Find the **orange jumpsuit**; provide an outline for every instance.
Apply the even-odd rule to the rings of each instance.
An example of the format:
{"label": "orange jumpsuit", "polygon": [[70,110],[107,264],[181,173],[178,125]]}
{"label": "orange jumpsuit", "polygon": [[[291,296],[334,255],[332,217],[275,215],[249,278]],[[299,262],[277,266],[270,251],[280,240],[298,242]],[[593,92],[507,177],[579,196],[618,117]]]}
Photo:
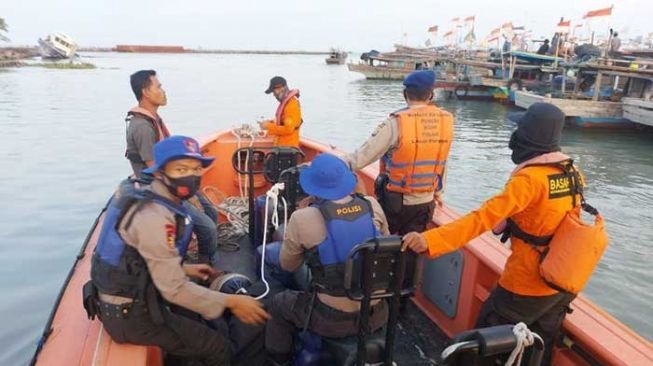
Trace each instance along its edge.
{"label": "orange jumpsuit", "polygon": [[[478,209],[449,224],[423,232],[428,244],[428,256],[436,257],[460,248],[472,239],[489,230],[507,218],[511,218],[523,231],[536,236],[551,236],[572,206],[572,193],[569,181],[559,169],[549,166],[530,166],[517,171],[505,185],[503,192],[489,199]],[[557,291],[548,286],[539,275],[539,252],[521,239],[511,236],[512,251],[499,281],[500,286],[513,293],[529,296],[543,296],[555,294]],[[580,202],[578,196],[576,202]]]}
{"label": "orange jumpsuit", "polygon": [[281,117],[279,121],[268,121],[261,127],[267,130],[269,135],[273,137],[275,146],[299,147],[299,129],[302,122],[302,116],[299,101],[297,97],[292,97],[287,103],[281,114]]}

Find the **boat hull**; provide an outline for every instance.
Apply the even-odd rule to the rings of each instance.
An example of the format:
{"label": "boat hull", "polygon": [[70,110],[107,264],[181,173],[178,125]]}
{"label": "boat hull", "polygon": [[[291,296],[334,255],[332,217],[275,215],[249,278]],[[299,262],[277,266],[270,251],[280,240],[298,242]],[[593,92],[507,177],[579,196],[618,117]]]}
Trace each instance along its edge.
{"label": "boat hull", "polygon": [[53,59],[64,59],[72,57],[74,51],[71,53],[67,53],[60,50],[53,46],[53,45],[42,39],[38,39],[39,47],[39,53],[42,58]]}
{"label": "boat hull", "polygon": [[522,108],[526,109],[535,103],[541,102],[553,104],[563,111],[571,124],[581,127],[604,128],[633,128],[633,123],[623,117],[623,110],[621,102],[599,101],[576,99],[572,99],[554,98],[550,96],[542,96],[526,91],[515,91],[515,105]]}
{"label": "boat hull", "polygon": [[395,68],[380,66],[375,66],[364,64],[348,64],[349,71],[361,73],[368,79],[377,80],[403,80],[408,74],[414,70],[405,69],[399,68]]}
{"label": "boat hull", "polygon": [[[148,366],[163,365],[159,348],[114,343],[102,328],[100,320],[89,321],[82,306],[82,287],[90,278],[90,260],[98,238],[103,218],[102,213],[93,227],[61,292],[61,301],[56,304],[52,314],[52,322],[46,327],[45,336],[39,343],[43,346],[35,361],[35,365],[81,365],[115,366],[122,365]],[[450,337],[473,326],[481,306],[495,286],[510,253],[495,237],[489,234],[483,234],[458,251],[460,260],[455,264],[460,270],[460,277],[455,291],[450,291],[451,297],[444,299],[455,304],[448,310],[438,306],[432,288],[427,288],[430,283],[441,282],[443,287],[450,287],[448,282],[437,276],[429,276],[426,283],[421,284],[413,301],[435,325]],[[563,326],[565,335],[568,339],[599,363],[610,365],[653,365],[653,346],[624,325],[597,307],[581,295],[572,303],[573,313],[568,316]],[[230,158],[242,142],[228,131],[208,135],[201,142],[203,154],[215,157],[228,163],[210,166],[202,179],[202,187],[213,187],[228,196],[239,195],[238,178],[230,163]],[[378,163],[359,170],[359,192],[374,192],[374,180],[378,174]],[[556,348],[553,362],[557,365],[585,365],[578,352],[568,348]],[[301,145],[308,161],[321,152],[332,152],[333,148],[312,140],[302,139]],[[430,225],[439,226],[451,222],[461,216],[446,206],[438,208]],[[266,137],[253,142],[253,147],[271,147],[271,140]],[[428,270],[439,264],[437,259],[426,262]],[[255,195],[264,194],[266,187],[260,187],[255,190]]]}
{"label": "boat hull", "polygon": [[642,125],[646,126],[653,127],[653,101],[647,101],[635,99],[626,98],[623,102],[623,114],[624,118]]}

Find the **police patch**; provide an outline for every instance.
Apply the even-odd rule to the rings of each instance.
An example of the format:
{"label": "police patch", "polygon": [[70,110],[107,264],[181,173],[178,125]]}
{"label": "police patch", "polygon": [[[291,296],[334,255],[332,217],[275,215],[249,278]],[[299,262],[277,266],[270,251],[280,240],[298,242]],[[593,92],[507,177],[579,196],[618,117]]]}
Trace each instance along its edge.
{"label": "police patch", "polygon": [[171,224],[167,224],[165,225],[166,237],[166,242],[170,249],[175,248],[176,244],[176,229],[175,225]]}
{"label": "police patch", "polygon": [[560,174],[552,175],[547,176],[548,180],[549,192],[549,199],[559,198],[572,195],[571,183],[569,176],[563,173],[564,174]]}
{"label": "police patch", "polygon": [[380,131],[383,127],[384,128],[387,123],[387,121],[383,121],[385,122],[380,123],[372,133],[371,136],[373,137],[377,135]]}

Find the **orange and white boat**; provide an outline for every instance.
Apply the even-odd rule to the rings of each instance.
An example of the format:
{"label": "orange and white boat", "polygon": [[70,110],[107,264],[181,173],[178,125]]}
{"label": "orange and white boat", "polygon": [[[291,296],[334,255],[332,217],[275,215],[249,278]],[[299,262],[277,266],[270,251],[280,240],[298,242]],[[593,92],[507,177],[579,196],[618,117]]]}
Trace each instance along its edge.
{"label": "orange and white boat", "polygon": [[[510,251],[490,234],[484,234],[457,252],[435,260],[427,260],[425,264],[424,284],[418,288],[408,319],[401,322],[419,322],[420,331],[430,344],[409,344],[414,353],[419,346],[422,355],[439,355],[443,345],[436,346],[429,334],[439,334],[446,338],[473,327],[480,307],[496,284]],[[99,233],[103,217],[101,213],[92,228],[61,291],[32,362],[37,365],[83,365],[122,366],[126,365],[151,366],[163,364],[163,355],[157,347],[118,344],[112,341],[98,320],[89,321],[82,305],[82,286],[89,279],[91,258]],[[573,312],[564,321],[564,344],[554,349],[554,365],[653,365],[653,345],[581,295],[572,304]],[[201,141],[204,154],[216,157],[216,161],[203,177],[202,187],[214,187],[228,196],[239,196],[238,176],[232,165],[232,157],[237,148],[250,143],[238,137],[231,131],[223,131],[206,137]],[[313,140],[303,139],[300,145],[308,160],[320,152],[333,149]],[[378,173],[378,166],[371,166],[362,170],[359,175],[368,192],[372,192],[374,179]],[[455,219],[460,215],[445,206],[433,217],[433,225],[442,225]],[[252,142],[253,147],[270,147],[272,140],[258,136]],[[396,363],[413,365],[421,362],[402,361],[403,351],[397,353]],[[257,194],[262,194],[270,186],[255,183]],[[397,347],[402,347],[400,339]],[[433,364],[431,359],[425,364]]]}

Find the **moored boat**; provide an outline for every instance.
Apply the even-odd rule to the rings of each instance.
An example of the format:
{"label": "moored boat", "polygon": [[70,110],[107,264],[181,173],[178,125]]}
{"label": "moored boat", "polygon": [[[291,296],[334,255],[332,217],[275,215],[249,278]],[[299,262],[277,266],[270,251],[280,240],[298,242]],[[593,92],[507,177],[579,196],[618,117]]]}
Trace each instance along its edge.
{"label": "moored boat", "polygon": [[329,55],[325,60],[326,64],[331,65],[340,65],[344,64],[346,60],[348,55],[347,52],[342,51],[334,49],[332,49],[330,54]]}
{"label": "moored boat", "polygon": [[[486,234],[473,240],[463,249],[437,259],[426,261],[424,268],[424,281],[413,300],[416,307],[409,308],[409,315],[402,320],[405,326],[420,327],[420,334],[401,333],[410,346],[397,353],[397,365],[432,364],[430,360],[422,358],[409,359],[411,353],[439,354],[444,344],[435,345],[429,337],[433,333],[447,338],[472,327],[482,304],[496,283],[510,251],[491,235]],[[154,347],[118,344],[111,340],[98,320],[89,321],[81,304],[82,286],[89,278],[90,262],[104,214],[100,213],[81,250],[53,310],[32,363],[41,365],[162,365],[161,351]],[[653,364],[653,345],[609,315],[581,295],[572,303],[573,313],[566,318],[564,325],[564,342],[554,350],[554,365],[583,365],[594,364],[617,365],[642,365]],[[202,186],[205,192],[220,192],[225,196],[240,196],[239,185],[242,181],[232,165],[235,152],[242,146],[248,146],[250,142],[230,131],[223,131],[205,137],[202,141],[202,153],[220,159],[203,175]],[[331,147],[309,139],[302,139],[301,146],[309,162],[317,153],[333,151]],[[378,166],[370,166],[360,171],[362,189],[372,193],[374,180],[378,172]],[[432,225],[442,225],[457,218],[458,214],[446,206],[434,215]],[[253,148],[263,150],[271,148],[271,139],[257,137],[252,142]],[[270,185],[261,180],[254,184],[256,195],[263,194]]]}

